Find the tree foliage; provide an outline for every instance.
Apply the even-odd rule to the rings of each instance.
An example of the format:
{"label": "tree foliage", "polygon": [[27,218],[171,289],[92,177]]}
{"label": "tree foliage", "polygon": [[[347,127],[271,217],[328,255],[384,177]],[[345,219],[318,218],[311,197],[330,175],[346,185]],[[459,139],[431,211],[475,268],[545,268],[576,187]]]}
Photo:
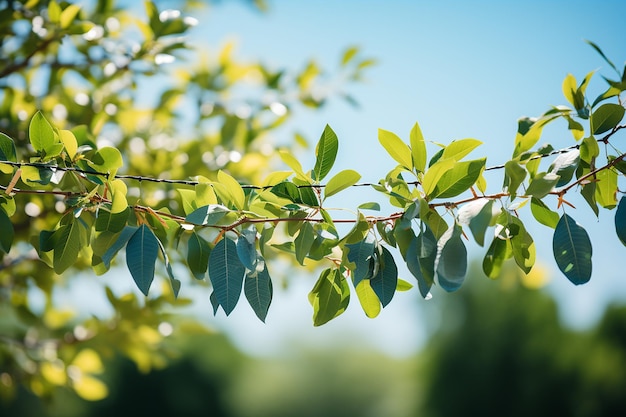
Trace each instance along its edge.
{"label": "tree foliage", "polygon": [[[68,366],[83,355],[99,358],[93,347],[109,338],[144,369],[160,363],[158,326],[170,318],[158,306],[186,304],[176,297],[189,276],[209,283],[213,308],[229,315],[240,301],[242,292],[259,319],[265,321],[273,297],[272,262],[281,256],[306,267],[323,269],[309,295],[315,325],[322,325],[343,313],[355,293],[367,316],[374,317],[393,300],[395,293],[412,285],[399,278],[395,250],[414,277],[421,296],[428,297],[434,284],[453,292],[463,284],[467,268],[467,242],[470,236],[485,249],[483,271],[495,279],[508,259],[528,274],[537,260],[534,241],[518,214],[527,205],[536,221],[553,229],[554,258],[562,273],[574,284],[586,283],[592,276],[592,245],[585,229],[574,220],[569,194],[578,191],[594,212],[615,209],[616,234],[624,242],[626,217],[618,187],[619,176],[626,173],[625,153],[618,151],[613,140],[622,129],[625,109],[619,95],[626,89],[626,70],[620,71],[594,43],[590,43],[617,74],[617,80],[606,78],[607,90],[595,98],[586,94],[594,72],[587,74],[580,83],[570,73],[561,85],[568,105],[551,107],[539,117],[519,119],[510,161],[489,167],[486,157],[469,157],[482,143],[472,137],[432,146],[416,122],[406,138],[380,128],[378,142],[397,164],[379,182],[363,183],[358,170],[333,171],[341,141],[330,126],[324,126],[316,145],[314,166],[304,168],[290,147],[273,147],[270,136],[300,107],[320,107],[330,97],[321,86],[329,76],[312,60],[298,73],[235,61],[230,44],[211,57],[192,58],[183,36],[197,21],[176,10],[159,10],[153,2],[146,2],[144,19],[102,0],[89,10],[67,3],[35,1],[5,2],[0,27],[3,63],[0,69],[0,190],[0,243],[2,296],[11,301],[11,307],[2,307],[27,327],[42,318],[49,328],[34,325],[45,334],[30,335],[17,325],[6,332],[12,371],[6,374],[28,379],[33,391],[44,395],[53,385],[70,385],[87,399],[107,394],[89,374],[98,369],[86,367],[81,377],[73,378]],[[131,295],[119,297],[108,289],[107,297],[116,312],[110,322],[88,319],[67,333],[69,317],[53,306],[53,290],[70,271],[89,270],[103,276],[123,256],[133,281],[146,298],[145,303]],[[349,188],[366,186],[380,192],[381,201],[364,202],[355,208],[330,209],[326,203]],[[544,127],[562,119],[573,137],[570,148],[555,150],[549,145],[538,146]],[[356,48],[350,48],[342,55],[338,70],[346,80],[358,81],[372,60],[362,58]],[[40,315],[29,306],[28,293],[33,286],[43,290],[48,303]],[[139,91],[148,82],[161,85],[152,106],[146,105]],[[39,357],[48,336],[59,341],[50,357]],[[486,184],[485,171],[501,171],[502,183]],[[271,171],[273,156],[278,157],[289,170]],[[155,291],[155,275],[166,277],[169,286]],[[106,329],[124,324],[132,329],[111,335]],[[185,67],[167,66],[177,60],[187,60]],[[26,353],[22,363],[12,348]],[[389,205],[394,213],[376,214]]]}

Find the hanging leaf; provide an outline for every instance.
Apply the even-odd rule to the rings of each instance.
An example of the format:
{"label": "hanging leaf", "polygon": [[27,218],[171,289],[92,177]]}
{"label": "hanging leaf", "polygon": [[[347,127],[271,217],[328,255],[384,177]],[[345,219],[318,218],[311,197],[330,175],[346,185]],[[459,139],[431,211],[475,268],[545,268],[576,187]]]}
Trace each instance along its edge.
{"label": "hanging leaf", "polygon": [[516,226],[517,231],[518,232],[511,237],[511,247],[513,252],[513,256],[518,266],[527,274],[529,273],[535,263],[536,253],[534,242],[530,234],[526,230],[521,220],[516,217],[512,217],[511,220],[512,224]]}
{"label": "hanging leaf", "polygon": [[256,243],[256,228],[252,227],[251,228],[243,230],[236,243],[237,252],[239,259],[248,270],[253,271],[256,269],[257,261],[257,255],[255,243]]}
{"label": "hanging leaf", "polygon": [[158,255],[159,243],[156,237],[152,231],[146,224],[142,224],[136,231],[128,241],[126,248],[126,260],[128,268],[136,284],[142,293],[147,296],[149,289],[154,277],[155,269],[155,263]]}
{"label": "hanging leaf", "polygon": [[626,246],[626,197],[622,196],[618,205],[615,215],[615,225],[616,233],[621,242]]}
{"label": "hanging leaf", "polygon": [[389,131],[378,129],[378,139],[380,143],[391,157],[403,167],[409,170],[412,170],[413,166],[411,149],[395,134]]}
{"label": "hanging leaf", "polygon": [[527,172],[520,164],[512,160],[505,163],[505,186],[507,186],[509,192],[513,198],[517,195],[517,191],[519,187],[523,182],[526,178]]}
{"label": "hanging leaf", "polygon": [[371,286],[370,280],[366,279],[359,282],[359,284],[355,286],[356,293],[362,308],[368,318],[373,318],[377,317],[380,313],[381,309],[381,304],[378,297],[374,291]]}
{"label": "hanging leaf", "polygon": [[245,267],[241,262],[237,254],[236,244],[231,240],[227,238],[223,238],[216,245],[210,254],[208,267],[209,277],[214,289],[216,300],[223,309],[227,316],[232,312],[236,305],[241,294],[245,272]]}
{"label": "hanging leaf", "polygon": [[339,270],[330,268],[323,271],[308,297],[314,311],[313,316],[314,326],[319,326],[324,324],[342,314],[348,306],[350,295],[349,287],[345,279]]}
{"label": "hanging leaf", "polygon": [[211,251],[209,243],[197,233],[194,230],[188,240],[188,246],[187,263],[191,271],[196,279],[204,279],[208,266],[209,258]]}
{"label": "hanging leaf", "polygon": [[348,251],[347,257],[348,261],[355,264],[355,268],[352,272],[352,276],[353,284],[356,288],[362,280],[370,278],[371,266],[373,262],[372,258],[375,248],[375,237],[369,232],[362,241],[352,244],[345,244]]}
{"label": "hanging leaf", "polygon": [[407,250],[406,260],[408,269],[414,276],[417,280],[420,293],[426,299],[434,282],[435,270],[435,263],[437,252],[437,240],[428,226],[423,224],[421,233],[412,241]]}
{"label": "hanging leaf", "polygon": [[592,246],[587,232],[568,215],[564,213],[561,217],[556,227],[553,238],[553,250],[556,262],[559,268],[573,284],[578,285],[588,282],[591,276],[592,268]]}
{"label": "hanging leaf", "polygon": [[102,255],[102,260],[106,267],[106,269],[110,269],[110,263],[117,253],[127,244],[130,239],[139,228],[131,226],[126,226],[118,236],[113,245],[111,245],[107,251]]}
{"label": "hanging leaf", "polygon": [[81,223],[71,216],[71,220],[66,224],[61,226],[54,234],[54,238],[55,243],[54,250],[53,265],[55,273],[60,274],[73,265],[76,261],[81,248]]}
{"label": "hanging leaf", "polygon": [[438,258],[436,262],[436,271],[439,284],[443,289],[449,292],[457,290],[462,284],[465,278],[467,267],[467,251],[461,239],[462,235],[462,228],[456,224],[441,237],[437,244],[437,250]]}
{"label": "hanging leaf", "polygon": [[560,154],[549,167],[548,171],[559,176],[559,180],[556,185],[558,187],[564,186],[570,181],[578,166],[580,159],[580,151],[577,149],[573,149],[568,152]]}
{"label": "hanging leaf", "polygon": [[11,247],[13,242],[14,236],[14,230],[13,225],[9,217],[6,212],[2,209],[0,209],[0,229],[2,232],[0,235],[0,251],[6,254],[9,253]]}
{"label": "hanging leaf", "polygon": [[616,195],[618,188],[618,175],[616,169],[611,168],[598,171],[595,178],[596,180],[596,191],[595,189],[597,203],[604,208],[611,209],[617,205],[617,200]]}
{"label": "hanging leaf", "polygon": [[484,238],[486,231],[490,224],[493,214],[493,200],[483,199],[479,199],[463,205],[459,210],[457,216],[458,223],[462,225],[469,225],[470,229],[475,240],[480,246],[484,246]]}
{"label": "hanging leaf", "polygon": [[157,242],[162,256],[164,260],[166,271],[170,280],[171,287],[175,298],[177,298],[181,287],[181,282],[175,278],[172,267],[170,262],[169,257],[166,252],[165,248],[159,239],[157,238]]}
{"label": "hanging leaf", "polygon": [[297,236],[294,241],[295,249],[295,255],[298,262],[302,265],[304,265],[304,261],[306,257],[310,250],[315,238],[315,233],[313,227],[310,222],[304,222]]}
{"label": "hanging leaf", "polygon": [[[236,179],[222,170],[218,170],[217,177],[218,183],[226,188],[227,194],[229,196],[228,200],[239,210],[243,210],[245,203],[245,194],[242,187]],[[220,189],[219,187],[215,187],[219,184],[213,183],[216,191]]]}
{"label": "hanging leaf", "polygon": [[510,240],[498,235],[496,235],[488,249],[483,261],[482,267],[485,274],[490,278],[495,279],[500,275],[501,268],[505,260],[506,260],[513,256]]}
{"label": "hanging leaf", "polygon": [[348,169],[340,172],[334,176],[328,181],[324,190],[324,198],[327,198],[337,193],[354,185],[360,180],[361,176],[358,172]]}
{"label": "hanging leaf", "polygon": [[316,154],[316,162],[313,171],[313,180],[318,181],[322,181],[330,171],[335,161],[338,149],[338,139],[334,131],[330,127],[329,125],[326,125],[324,130],[316,147],[315,156]]}
{"label": "hanging leaf", "polygon": [[264,323],[273,297],[273,288],[271,279],[266,266],[264,265],[263,271],[256,273],[248,272],[245,279],[244,289],[244,293],[250,305],[257,316]]}
{"label": "hanging leaf", "polygon": [[394,296],[397,287],[398,273],[396,263],[391,253],[384,246],[380,246],[381,251],[379,255],[379,267],[377,273],[371,278],[370,283],[372,288],[382,304],[383,308],[387,306]]}
{"label": "hanging leaf", "polygon": [[531,211],[535,219],[540,223],[551,228],[555,228],[559,220],[559,214],[549,209],[542,200],[532,197],[531,200]]}

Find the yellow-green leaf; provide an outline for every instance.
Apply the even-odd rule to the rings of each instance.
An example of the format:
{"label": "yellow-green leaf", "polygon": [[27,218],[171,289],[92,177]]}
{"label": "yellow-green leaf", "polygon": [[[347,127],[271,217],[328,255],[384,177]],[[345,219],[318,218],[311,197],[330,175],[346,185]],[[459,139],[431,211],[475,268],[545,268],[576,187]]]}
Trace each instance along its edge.
{"label": "yellow-green leaf", "polygon": [[408,145],[403,142],[396,134],[379,128],[378,133],[378,138],[380,143],[394,160],[404,167],[410,170],[413,168],[412,155],[411,150]]}
{"label": "yellow-green leaf", "polygon": [[341,191],[354,185],[360,180],[361,176],[358,172],[348,169],[340,172],[331,178],[328,182],[324,191],[325,199]]}

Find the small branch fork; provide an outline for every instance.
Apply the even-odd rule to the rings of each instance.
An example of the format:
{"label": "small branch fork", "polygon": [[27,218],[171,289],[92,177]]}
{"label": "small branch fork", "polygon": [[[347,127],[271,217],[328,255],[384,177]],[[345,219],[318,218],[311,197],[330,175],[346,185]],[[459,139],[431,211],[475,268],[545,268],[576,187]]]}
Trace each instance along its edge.
{"label": "small branch fork", "polygon": [[[19,167],[8,186],[0,185],[0,189],[7,195],[20,194],[54,195],[66,198],[83,198],[95,205],[112,202],[99,194],[89,195],[85,192],[77,192],[54,190],[23,189],[15,187],[21,167],[30,166],[68,172],[74,172],[83,175],[94,175],[109,178],[111,174],[84,170],[73,167],[57,167],[42,163],[28,163],[22,162],[0,161],[0,164],[4,164]],[[230,225],[211,225],[193,224],[187,221],[185,217],[153,209],[147,206],[137,204],[128,206],[136,212],[153,215],[163,224],[162,218],[167,218],[181,224],[189,224],[199,227],[208,227],[220,229],[222,234],[246,224],[291,222],[296,221],[300,222],[323,223],[324,219],[319,217],[291,218],[285,218],[249,217],[245,215]],[[625,152],[603,166],[595,169],[563,188],[548,193],[559,197],[559,206],[563,203],[569,204],[563,198],[565,194],[573,188],[587,182],[600,172],[613,167],[626,158]],[[488,195],[478,195],[472,189],[472,196],[455,202],[442,202],[428,203],[431,209],[439,207],[454,208],[463,204],[482,199],[496,200],[509,197],[510,193],[504,192]],[[174,180],[133,175],[116,175],[115,178],[160,183],[176,184],[193,186],[199,184],[199,181],[185,180]],[[379,222],[394,221],[402,217],[403,211],[386,216],[369,216],[365,219],[372,224]],[[531,158],[536,159],[563,153],[579,148],[579,145],[575,145]],[[621,129],[625,129],[626,125],[619,125],[598,141],[607,144],[611,136]],[[252,185],[241,185],[245,189],[264,190],[271,189],[273,185],[264,186]],[[358,219],[333,219],[333,223],[356,223]],[[324,188],[326,184],[310,184],[297,186],[301,188]],[[368,187],[380,184],[368,183],[357,183],[352,187]],[[504,164],[485,168],[485,170],[504,169]],[[417,186],[420,182],[414,181],[406,184]],[[528,197],[520,194],[521,198]]]}

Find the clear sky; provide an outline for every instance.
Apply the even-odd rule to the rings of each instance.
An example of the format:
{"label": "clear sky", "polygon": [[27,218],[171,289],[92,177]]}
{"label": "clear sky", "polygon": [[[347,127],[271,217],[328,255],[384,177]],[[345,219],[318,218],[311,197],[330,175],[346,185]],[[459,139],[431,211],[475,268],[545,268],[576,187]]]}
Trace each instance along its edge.
{"label": "clear sky", "polygon": [[[620,67],[626,59],[626,4],[623,0],[601,1],[479,1],[269,0],[270,12],[260,13],[238,2],[225,2],[197,16],[201,24],[195,29],[196,41],[213,46],[235,38],[239,59],[257,59],[277,67],[301,68],[307,58],[316,58],[328,69],[334,68],[345,46],[359,45],[364,55],[376,58],[380,62],[367,73],[367,82],[349,89],[362,106],[357,110],[337,100],[314,115],[301,113],[292,124],[314,141],[328,122],[339,136],[340,148],[335,172],[347,168],[358,170],[367,182],[378,182],[395,163],[385,154],[377,139],[377,128],[389,129],[407,140],[410,128],[418,120],[427,139],[443,143],[470,136],[485,142],[473,156],[488,156],[487,166],[504,163],[511,154],[519,116],[538,116],[552,105],[566,104],[560,85],[569,71],[580,80],[591,70],[613,77],[609,67],[583,40],[593,40]],[[426,337],[424,321],[436,322],[436,317],[423,317],[431,313],[416,290],[400,294],[375,320],[366,319],[355,296],[346,314],[319,328],[313,328],[307,296],[317,277],[304,275],[292,277],[290,289],[276,291],[266,325],[259,323],[244,302],[226,319],[221,311],[214,320],[208,300],[202,300],[207,323],[225,329],[246,352],[271,353],[289,341],[298,344],[318,343],[324,346],[360,340],[392,354],[405,355],[422,345]],[[555,274],[548,288],[558,297],[566,322],[583,327],[597,319],[606,303],[615,300],[626,301],[626,276],[614,261],[626,255],[626,248],[619,243],[613,230],[613,212],[602,212],[599,223],[584,202],[569,213],[589,231],[594,247],[594,271],[590,284],[575,288],[557,270],[552,254],[550,230],[542,226],[528,226],[537,244],[539,262]],[[563,123],[546,131],[543,141],[559,149],[575,143]],[[469,241],[469,253],[482,258],[486,250]],[[606,87],[598,74],[589,90],[598,93]],[[502,184],[500,175],[487,187],[496,193]],[[313,164],[313,150],[302,155],[304,166]],[[401,277],[412,280],[405,268],[401,270]],[[434,297],[455,297],[438,291]]]}

